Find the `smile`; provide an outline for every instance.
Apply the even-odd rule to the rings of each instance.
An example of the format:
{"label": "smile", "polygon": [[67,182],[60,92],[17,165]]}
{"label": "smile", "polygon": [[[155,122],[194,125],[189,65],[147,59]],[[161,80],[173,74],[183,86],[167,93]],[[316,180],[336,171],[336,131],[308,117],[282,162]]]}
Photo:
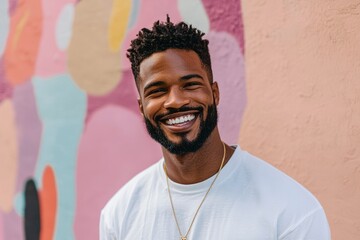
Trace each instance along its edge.
{"label": "smile", "polygon": [[186,115],[173,118],[168,119],[164,122],[168,125],[172,125],[181,124],[192,121],[194,118],[195,120],[195,115],[193,114],[188,114]]}

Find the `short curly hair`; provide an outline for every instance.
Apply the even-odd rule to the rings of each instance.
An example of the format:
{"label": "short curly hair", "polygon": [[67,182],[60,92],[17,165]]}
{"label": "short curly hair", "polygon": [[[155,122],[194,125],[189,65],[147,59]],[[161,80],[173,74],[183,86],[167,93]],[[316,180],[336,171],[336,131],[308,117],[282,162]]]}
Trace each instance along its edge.
{"label": "short curly hair", "polygon": [[208,47],[209,41],[202,38],[205,34],[199,30],[183,22],[175,24],[171,22],[168,14],[166,22],[155,21],[151,30],[146,28],[141,29],[137,35],[137,37],[131,41],[130,47],[127,51],[127,56],[130,61],[133,74],[137,87],[139,86],[139,77],[140,65],[143,60],[155,53],[164,51],[172,48],[177,49],[192,50],[197,53],[208,75],[211,84],[213,80],[210,55]]}

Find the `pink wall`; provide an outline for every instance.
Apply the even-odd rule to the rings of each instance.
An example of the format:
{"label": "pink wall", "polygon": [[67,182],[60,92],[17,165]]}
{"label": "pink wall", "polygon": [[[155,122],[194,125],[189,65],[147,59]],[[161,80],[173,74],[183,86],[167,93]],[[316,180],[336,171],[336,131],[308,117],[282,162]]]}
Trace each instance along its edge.
{"label": "pink wall", "polygon": [[246,71],[248,101],[240,134],[240,144],[246,149],[267,160],[293,177],[311,190],[323,204],[331,225],[333,239],[342,240],[357,240],[360,235],[360,79],[360,4],[349,0],[327,1],[292,1],[268,2],[260,0],[243,1],[243,12],[245,29]]}

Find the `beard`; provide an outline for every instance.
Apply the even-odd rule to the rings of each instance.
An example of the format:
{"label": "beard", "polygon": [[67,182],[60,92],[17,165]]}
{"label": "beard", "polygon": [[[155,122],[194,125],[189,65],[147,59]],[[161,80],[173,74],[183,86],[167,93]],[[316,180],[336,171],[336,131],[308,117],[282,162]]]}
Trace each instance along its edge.
{"label": "beard", "polygon": [[186,133],[180,134],[181,140],[178,144],[168,139],[163,131],[160,126],[159,120],[161,116],[155,118],[157,124],[155,125],[152,124],[149,119],[144,116],[145,125],[149,134],[154,140],[158,142],[172,154],[181,155],[188,153],[195,152],[202,147],[205,142],[213,131],[217,124],[218,117],[217,110],[215,103],[214,103],[208,107],[208,111],[206,119],[204,119],[204,109],[201,107],[193,108],[187,107],[183,107],[179,109],[170,111],[166,114],[170,114],[178,112],[193,110],[199,110],[200,125],[198,133],[194,140],[191,141],[186,138]]}

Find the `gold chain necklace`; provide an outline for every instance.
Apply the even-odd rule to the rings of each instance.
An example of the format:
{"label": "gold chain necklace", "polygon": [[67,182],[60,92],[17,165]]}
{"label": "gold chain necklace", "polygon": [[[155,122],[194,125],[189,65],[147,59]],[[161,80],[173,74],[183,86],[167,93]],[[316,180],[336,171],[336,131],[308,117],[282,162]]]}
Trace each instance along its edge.
{"label": "gold chain necklace", "polygon": [[187,240],[187,237],[193,225],[195,219],[199,211],[207,196],[215,182],[218,177],[223,166],[226,154],[226,148],[224,143],[222,143],[223,145],[223,156],[220,167],[215,177],[206,193],[203,198],[195,213],[190,225],[185,235],[183,235],[180,229],[179,225],[174,206],[171,194],[169,183],[169,178],[167,173],[166,164],[164,161],[164,169],[166,176],[166,178],[168,193],[172,209],[173,214],[177,227],[178,231],[180,235],[180,240]]}

